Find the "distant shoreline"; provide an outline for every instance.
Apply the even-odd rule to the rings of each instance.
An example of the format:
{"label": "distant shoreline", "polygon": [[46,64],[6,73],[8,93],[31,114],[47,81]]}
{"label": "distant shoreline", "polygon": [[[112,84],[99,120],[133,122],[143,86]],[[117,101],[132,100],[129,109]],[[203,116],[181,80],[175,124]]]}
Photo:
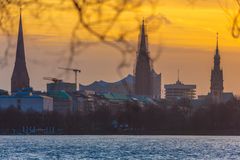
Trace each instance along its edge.
{"label": "distant shoreline", "polygon": [[93,135],[100,136],[98,135],[107,136],[125,136],[123,135],[130,136],[240,136],[240,131],[220,131],[214,130],[216,131],[196,131],[192,132],[188,131],[177,131],[179,132],[171,131],[161,131],[161,133],[157,132],[147,132],[147,131],[140,133],[126,133],[120,132],[122,133],[116,132],[110,132],[106,133],[102,132],[84,132],[76,134],[67,133],[57,134],[20,134],[22,133],[14,134],[0,134],[0,136],[18,136],[16,135],[23,136],[27,136],[32,135],[30,136],[38,135],[59,136],[63,135],[76,136],[80,135],[89,136],[95,136]]}

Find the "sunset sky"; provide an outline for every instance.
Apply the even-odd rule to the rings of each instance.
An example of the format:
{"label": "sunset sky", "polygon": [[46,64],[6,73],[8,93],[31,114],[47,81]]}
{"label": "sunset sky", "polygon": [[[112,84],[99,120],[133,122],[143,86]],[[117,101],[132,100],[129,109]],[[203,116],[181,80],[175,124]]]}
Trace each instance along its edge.
{"label": "sunset sky", "polygon": [[[240,58],[240,39],[234,39],[231,34],[231,27],[234,14],[238,10],[234,0],[211,0],[211,2],[204,0],[200,0],[193,4],[186,0],[162,0],[155,8],[155,14],[164,19],[157,31],[151,32],[151,28],[155,25],[154,21],[147,23],[149,30],[149,35],[150,51],[153,58],[159,52],[160,56],[154,63],[154,67],[157,72],[162,73],[162,89],[164,84],[173,83],[177,80],[177,70],[180,69],[180,80],[184,83],[197,84],[197,94],[204,94],[209,93],[210,81],[210,72],[213,65],[213,59],[216,43],[216,32],[219,32],[219,40],[221,59],[224,75],[224,91],[233,91],[235,94],[240,95]],[[45,90],[47,81],[43,81],[43,77],[56,77],[61,78],[69,82],[73,82],[74,78],[72,73],[64,74],[57,67],[66,66],[68,57],[70,53],[70,40],[72,31],[75,24],[78,20],[77,12],[73,9],[67,10],[45,10],[38,19],[31,14],[34,7],[23,7],[23,25],[25,37],[25,46],[28,69],[31,81],[31,85],[34,89],[41,90]],[[121,78],[117,72],[116,69],[122,58],[121,54],[115,49],[97,42],[96,44],[86,49],[75,57],[72,67],[80,68],[82,72],[79,77],[81,83],[86,85],[97,80],[104,80],[110,82],[118,81]],[[8,64],[1,67],[0,74],[0,88],[10,90],[10,82],[15,56],[19,11],[13,9],[12,17],[15,24],[12,38],[15,46],[11,50],[11,54],[8,59]],[[139,26],[142,18],[147,17],[151,11],[150,7],[147,5],[138,9],[134,13],[128,12],[124,13],[118,21],[112,34],[116,34],[121,30],[131,27]],[[132,74],[134,65],[135,52],[129,57],[132,63],[131,66],[122,70],[123,75]],[[138,29],[126,38],[137,46],[138,34]],[[0,39],[1,56],[6,46],[6,35],[1,32]],[[96,40],[83,30],[81,34],[84,39],[95,42]],[[106,11],[104,14],[111,14],[111,11]],[[103,26],[97,26],[100,32]],[[71,3],[65,5],[71,6]]]}

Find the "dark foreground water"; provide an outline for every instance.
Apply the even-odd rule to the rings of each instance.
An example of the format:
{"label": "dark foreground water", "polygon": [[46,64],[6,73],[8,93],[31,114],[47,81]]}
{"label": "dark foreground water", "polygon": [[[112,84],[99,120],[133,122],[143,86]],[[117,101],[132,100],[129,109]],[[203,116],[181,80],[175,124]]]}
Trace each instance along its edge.
{"label": "dark foreground water", "polygon": [[240,137],[218,136],[220,137],[210,136],[0,136],[0,160],[9,159],[17,160],[20,159],[39,159],[43,160],[66,159],[66,160],[79,159],[141,159],[145,160],[150,159],[161,159],[165,160],[182,159],[202,159],[206,160],[211,159],[240,159]]}

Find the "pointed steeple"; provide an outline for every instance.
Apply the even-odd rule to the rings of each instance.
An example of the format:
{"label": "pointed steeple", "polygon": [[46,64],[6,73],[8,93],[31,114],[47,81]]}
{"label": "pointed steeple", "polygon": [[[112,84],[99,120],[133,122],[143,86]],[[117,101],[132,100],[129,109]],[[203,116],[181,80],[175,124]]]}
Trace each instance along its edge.
{"label": "pointed steeple", "polygon": [[219,69],[220,69],[220,58],[219,49],[219,45],[218,42],[219,44],[218,40],[219,36],[218,38],[219,34],[217,32],[216,41],[216,52],[214,58],[214,68]]}
{"label": "pointed steeple", "polygon": [[26,64],[25,56],[24,41],[23,31],[22,22],[22,17],[21,8],[20,11],[19,25],[18,36],[17,44],[16,57],[15,64],[11,80],[11,91],[13,92],[17,92],[15,91],[20,90],[24,88],[29,88],[29,78],[27,69]]}
{"label": "pointed steeple", "polygon": [[221,68],[220,67],[220,58],[219,49],[218,38],[218,34],[217,32],[216,45],[216,52],[214,58],[214,67],[211,72],[211,88],[210,86],[211,92],[211,98],[213,103],[220,103],[222,100],[223,88],[224,90],[223,81],[223,72]]}
{"label": "pointed steeple", "polygon": [[145,53],[148,54],[148,37],[146,33],[146,28],[145,30],[146,26],[145,28],[145,23],[144,19],[143,19],[141,27],[141,31],[139,39],[139,52]]}
{"label": "pointed steeple", "polygon": [[153,94],[153,84],[152,73],[153,69],[149,51],[148,48],[148,38],[146,33],[146,29],[144,19],[140,28],[139,41],[136,61],[135,74],[135,94],[138,95],[152,96]]}
{"label": "pointed steeple", "polygon": [[216,54],[219,55],[219,41],[218,43],[219,39],[219,33],[217,33],[216,38]]}
{"label": "pointed steeple", "polygon": [[180,84],[181,83],[180,80],[180,70],[178,68],[177,75],[177,82],[175,83]]}
{"label": "pointed steeple", "polygon": [[18,60],[20,60],[19,58],[22,58],[20,59],[24,61],[25,61],[25,56],[24,41],[23,33],[22,20],[22,12],[20,7],[20,13],[19,24],[18,39],[17,43],[17,47],[16,56],[19,57],[15,59]]}

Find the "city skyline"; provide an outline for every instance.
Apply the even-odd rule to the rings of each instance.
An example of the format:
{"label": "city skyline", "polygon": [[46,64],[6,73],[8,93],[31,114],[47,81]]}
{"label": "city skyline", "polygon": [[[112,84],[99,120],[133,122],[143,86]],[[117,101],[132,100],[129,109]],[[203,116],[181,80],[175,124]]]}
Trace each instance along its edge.
{"label": "city skyline", "polygon": [[[185,40],[176,45],[168,45],[165,40],[170,41],[170,37],[165,37],[164,39],[164,34],[156,34],[163,37],[161,40],[166,42],[156,43],[156,37],[150,31],[149,36],[150,48],[153,55],[157,53],[158,47],[162,44],[160,57],[154,64],[154,68],[159,72],[163,73],[163,84],[174,82],[177,78],[177,68],[181,70],[181,78],[183,82],[197,84],[197,93],[202,94],[207,93],[210,89],[210,70],[212,67],[212,57],[214,54],[215,34],[218,30],[220,33],[220,46],[225,76],[225,91],[234,91],[235,94],[239,94],[239,87],[237,82],[240,80],[240,76],[231,72],[235,68],[237,68],[240,63],[237,59],[237,49],[234,49],[236,43],[232,42],[236,40],[229,40],[228,36],[231,37],[230,32],[226,32],[226,22],[225,25],[221,25],[221,29],[209,32],[207,32],[208,36],[204,34],[202,37],[195,37],[201,39],[205,38],[207,41],[200,41],[197,39],[199,47],[191,44],[194,39],[190,40],[190,37],[187,37],[190,42],[186,44]],[[44,44],[46,40],[49,40],[49,37],[43,34],[43,30],[39,29],[39,35],[36,35],[36,31],[33,31],[30,26],[32,18],[26,11],[23,16],[25,17],[23,21],[26,40],[25,46],[27,51],[27,60],[29,71],[32,81],[32,85],[34,88],[44,90],[47,82],[41,79],[45,76],[59,77],[60,72],[57,68],[59,67],[57,63],[52,61],[58,61],[59,57],[56,55],[63,49],[67,52],[63,54],[63,57],[67,57],[68,49],[68,42],[61,39],[61,34],[59,37],[59,42],[57,42],[55,37],[54,43],[50,41],[48,45]],[[72,66],[80,66],[83,71],[79,77],[81,83],[88,84],[96,80],[103,80],[112,82],[117,81],[121,78],[116,71],[117,65],[120,63],[121,55],[108,47],[101,45],[94,48],[86,50],[86,54],[80,54],[76,59]],[[9,90],[10,86],[7,72],[12,72],[12,67],[14,56],[10,58],[7,66],[1,70],[2,75],[5,75],[0,78],[2,82],[1,88]],[[133,74],[134,57],[134,53],[131,58],[132,65],[123,71],[124,76],[129,73]],[[193,9],[188,6],[181,5],[178,9],[187,8],[189,11],[196,12],[200,9],[204,10],[201,6]],[[69,78],[65,80],[68,81],[73,82],[74,78],[71,74],[68,74]],[[184,38],[184,36],[178,35],[171,39],[176,41],[179,38]],[[217,8],[210,5],[205,9],[208,10],[213,10]],[[137,41],[137,33],[130,39],[135,39],[133,43],[137,45],[135,42]],[[165,31],[169,28],[164,25],[159,29]],[[99,59],[96,50],[105,57]],[[200,67],[191,70],[196,63]],[[67,63],[60,61],[61,67]],[[195,33],[191,29],[187,32]],[[42,53],[42,52],[51,53],[51,55]],[[14,46],[12,50],[12,56],[14,53]],[[2,43],[1,48],[4,48],[4,43]],[[223,12],[220,8],[217,12]],[[17,39],[14,35],[12,39]],[[44,70],[42,66],[47,67]],[[114,55],[110,54],[114,51]],[[42,50],[38,51],[40,47]],[[171,27],[168,31],[172,30]],[[184,42],[185,44],[180,44]],[[106,64],[110,62],[107,66]]]}
{"label": "city skyline", "polygon": [[0,138],[1,142],[0,159],[144,159],[240,159],[239,149],[240,143],[240,104],[240,49],[240,0],[84,0],[0,0]]}

